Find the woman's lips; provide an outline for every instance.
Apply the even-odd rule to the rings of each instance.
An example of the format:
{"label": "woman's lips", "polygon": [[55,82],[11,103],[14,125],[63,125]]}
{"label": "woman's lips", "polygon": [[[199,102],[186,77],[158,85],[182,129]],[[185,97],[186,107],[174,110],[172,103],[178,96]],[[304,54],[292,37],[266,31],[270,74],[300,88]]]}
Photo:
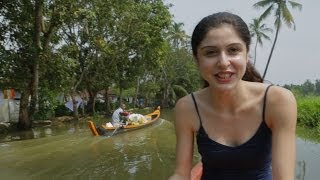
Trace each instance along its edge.
{"label": "woman's lips", "polygon": [[225,83],[231,81],[232,77],[232,75],[235,73],[229,72],[222,72],[215,74],[216,79],[221,82]]}

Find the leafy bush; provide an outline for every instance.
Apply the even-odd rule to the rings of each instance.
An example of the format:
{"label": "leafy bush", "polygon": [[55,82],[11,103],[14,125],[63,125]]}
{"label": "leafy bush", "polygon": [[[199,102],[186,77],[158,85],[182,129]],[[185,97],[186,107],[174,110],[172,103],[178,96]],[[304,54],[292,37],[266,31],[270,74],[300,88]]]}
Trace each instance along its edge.
{"label": "leafy bush", "polygon": [[72,112],[63,104],[59,105],[54,109],[55,116],[57,117],[64,116],[72,116]]}
{"label": "leafy bush", "polygon": [[298,113],[298,124],[304,126],[314,128],[320,128],[320,97],[316,96],[312,96],[307,97],[301,97],[297,99]]}
{"label": "leafy bush", "polygon": [[98,100],[95,104],[95,110],[97,113],[101,113],[106,111],[106,106],[104,102],[98,102]]}

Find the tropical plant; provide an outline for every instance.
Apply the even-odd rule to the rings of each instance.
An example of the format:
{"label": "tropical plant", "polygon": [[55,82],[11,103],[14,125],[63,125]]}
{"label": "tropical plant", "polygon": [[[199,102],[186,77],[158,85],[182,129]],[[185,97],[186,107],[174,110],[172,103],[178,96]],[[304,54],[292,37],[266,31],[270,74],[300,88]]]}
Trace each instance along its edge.
{"label": "tropical plant", "polygon": [[179,23],[173,22],[170,27],[169,30],[169,40],[173,47],[176,49],[187,46],[187,40],[189,37],[185,32],[183,29],[184,24],[183,23]]}
{"label": "tropical plant", "polygon": [[262,24],[262,21],[259,19],[253,19],[253,23],[250,23],[249,26],[251,32],[250,32],[252,37],[256,37],[256,39],[254,51],[254,60],[253,65],[255,65],[256,61],[257,47],[258,43],[261,47],[263,44],[262,39],[270,40],[270,37],[265,33],[270,32],[272,33],[274,31],[270,28],[266,27],[266,24]]}
{"label": "tropical plant", "polygon": [[274,40],[265,69],[263,75],[263,79],[265,78],[269,65],[278,37],[279,31],[283,21],[290,29],[293,25],[293,29],[295,30],[295,24],[294,19],[289,9],[288,5],[290,5],[292,9],[296,9],[297,7],[300,11],[302,9],[302,5],[292,0],[260,0],[260,1],[254,4],[253,7],[258,8],[266,8],[266,9],[262,14],[259,19],[260,21],[265,20],[268,16],[272,14],[273,11],[275,19],[275,20],[274,24],[276,29],[276,32]]}

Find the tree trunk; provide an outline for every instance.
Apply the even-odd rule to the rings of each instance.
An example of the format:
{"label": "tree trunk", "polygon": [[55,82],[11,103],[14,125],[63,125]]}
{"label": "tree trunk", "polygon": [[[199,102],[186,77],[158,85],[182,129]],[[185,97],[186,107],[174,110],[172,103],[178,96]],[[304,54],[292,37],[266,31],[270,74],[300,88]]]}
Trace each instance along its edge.
{"label": "tree trunk", "polygon": [[73,115],[76,120],[79,120],[79,115],[77,106],[77,102],[75,98],[76,94],[77,96],[76,90],[77,92],[78,87],[82,80],[84,76],[84,72],[85,74],[84,69],[81,73],[80,78],[78,80],[74,80],[76,81],[74,86],[72,88],[71,92],[72,96],[70,97],[72,97],[73,107]]}
{"label": "tree trunk", "polygon": [[28,90],[24,91],[26,92],[21,92],[20,106],[19,109],[19,120],[17,126],[18,129],[21,130],[26,130],[31,128],[31,123],[29,117],[28,109],[29,99],[30,94]]}
{"label": "tree trunk", "polygon": [[162,103],[162,107],[169,107],[169,94],[170,84],[168,84],[164,87],[163,96]]}
{"label": "tree trunk", "polygon": [[96,114],[95,113],[95,105],[96,95],[97,93],[92,91],[88,91],[89,93],[88,109],[88,113],[90,113],[92,115]]}
{"label": "tree trunk", "polygon": [[29,116],[32,121],[34,115],[38,110],[38,96],[39,76],[39,69],[40,53],[42,48],[41,45],[40,35],[41,33],[42,13],[43,9],[43,0],[36,0],[35,3],[35,15],[34,27],[33,48],[34,48],[33,55],[33,63],[32,70],[33,74],[32,75],[32,84],[30,92],[31,96],[31,98]]}
{"label": "tree trunk", "polygon": [[138,102],[138,98],[140,83],[140,79],[141,78],[137,77],[137,82],[135,96],[133,100],[133,105],[134,109],[136,106],[136,102]]}
{"label": "tree trunk", "polygon": [[32,121],[35,113],[38,112],[38,95],[39,77],[39,67],[38,60],[34,60],[37,61],[33,66],[33,71],[32,83],[32,87],[30,89],[30,93],[31,97],[29,113],[30,120]]}
{"label": "tree trunk", "polygon": [[276,33],[273,45],[272,46],[271,51],[269,55],[268,61],[267,62],[266,67],[263,74],[263,80],[264,80],[268,69],[271,58],[274,50],[275,46],[278,36],[278,35],[280,28],[280,16],[278,21]]}
{"label": "tree trunk", "polygon": [[106,114],[107,116],[111,115],[111,112],[110,99],[108,95],[108,89],[105,90],[105,96],[104,94],[105,100]]}
{"label": "tree trunk", "polygon": [[149,98],[148,93],[146,93],[145,97],[144,95],[145,99],[145,103],[147,107],[151,107],[150,99]]}
{"label": "tree trunk", "polygon": [[120,85],[119,90],[119,99],[120,97],[119,102],[120,103],[119,106],[122,102],[123,104],[123,99],[122,95],[123,89]]}
{"label": "tree trunk", "polygon": [[254,61],[253,66],[255,66],[256,62],[257,48],[258,43],[258,39],[257,39],[255,44],[254,57]]}
{"label": "tree trunk", "polygon": [[71,98],[72,96],[73,110],[73,115],[76,120],[80,119],[79,118],[79,115],[77,105],[78,102],[76,100],[75,95],[76,97],[76,93],[77,92],[73,91],[72,95]]}

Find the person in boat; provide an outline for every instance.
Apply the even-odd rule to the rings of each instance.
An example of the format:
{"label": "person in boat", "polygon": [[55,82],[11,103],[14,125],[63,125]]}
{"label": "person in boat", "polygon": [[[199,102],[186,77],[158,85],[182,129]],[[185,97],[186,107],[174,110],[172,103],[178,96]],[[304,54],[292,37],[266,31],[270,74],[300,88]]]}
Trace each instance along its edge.
{"label": "person in boat", "polygon": [[130,113],[124,109],[126,109],[126,107],[125,103],[120,103],[120,104],[119,108],[114,111],[112,115],[112,125],[116,127],[121,125],[124,124],[127,118]]}
{"label": "person in boat", "polygon": [[251,38],[247,24],[238,16],[228,12],[219,12],[203,18],[196,26],[192,34],[191,43],[194,60],[204,81],[205,87],[178,100],[175,107],[175,125],[177,141],[176,146],[176,167],[174,173],[169,179],[173,180],[190,179],[190,172],[192,168],[194,141],[195,136],[198,149],[201,156],[202,168],[202,180],[220,179],[229,180],[263,180],[280,179],[293,180],[295,175],[295,134],[297,115],[296,101],[293,94],[288,90],[278,86],[266,84],[249,60],[249,50]]}

